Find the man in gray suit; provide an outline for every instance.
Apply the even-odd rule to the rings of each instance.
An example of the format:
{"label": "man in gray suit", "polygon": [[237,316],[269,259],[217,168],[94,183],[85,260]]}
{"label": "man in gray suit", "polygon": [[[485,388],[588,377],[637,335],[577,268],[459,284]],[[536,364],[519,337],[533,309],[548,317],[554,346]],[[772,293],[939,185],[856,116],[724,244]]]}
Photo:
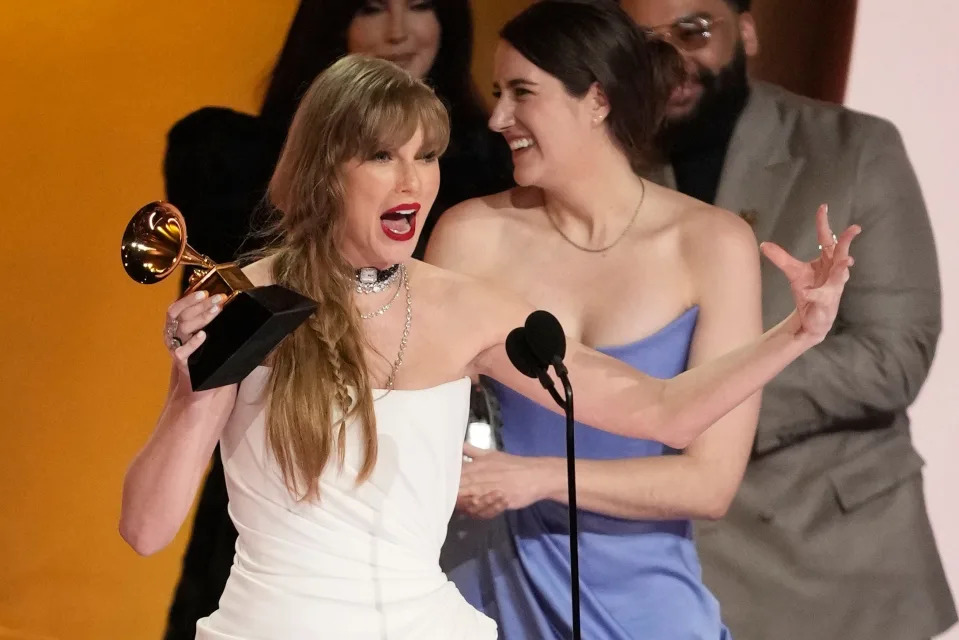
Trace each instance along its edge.
{"label": "man in gray suit", "polygon": [[[698,540],[706,582],[718,598],[736,640],[920,640],[940,633],[956,622],[956,612],[925,510],[920,458],[912,446],[907,412],[930,368],[940,330],[940,293],[935,247],[920,189],[895,127],[884,120],[796,96],[774,86],[746,80],[746,60],[759,46],[748,0],[620,0],[638,24],[678,46],[692,75],[671,97],[664,143],[669,157],[661,181],[690,195],[738,213],[752,223],[757,239],[776,241],[800,259],[812,258],[818,245],[809,213],[824,201],[836,229],[858,222],[864,229],[854,249],[856,261],[832,335],[788,368],[766,389],[752,456],[738,496],[723,521],[699,525]],[[764,321],[768,327],[789,312],[792,303],[782,276],[766,262],[762,275]]]}

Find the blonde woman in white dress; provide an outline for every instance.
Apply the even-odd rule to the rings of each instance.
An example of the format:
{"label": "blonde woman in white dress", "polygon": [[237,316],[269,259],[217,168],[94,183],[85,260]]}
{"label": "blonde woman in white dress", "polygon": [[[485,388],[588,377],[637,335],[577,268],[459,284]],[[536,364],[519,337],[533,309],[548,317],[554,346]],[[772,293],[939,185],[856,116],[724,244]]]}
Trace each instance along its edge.
{"label": "blonde woman in white dress", "polygon": [[[165,333],[173,361],[169,395],[153,433],[131,464],[124,482],[120,535],[144,556],[166,547],[183,523],[216,443],[221,445],[233,519],[239,532],[233,569],[217,611],[197,624],[197,639],[261,639],[494,640],[496,624],[469,606],[439,569],[438,556],[457,492],[471,376],[484,374],[549,407],[553,402],[537,382],[514,370],[504,350],[505,336],[533,310],[525,303],[478,282],[409,258],[437,192],[440,176],[436,161],[448,140],[448,113],[429,88],[389,62],[349,55],[318,77],[303,98],[268,192],[277,213],[279,242],[271,254],[244,269],[254,284],[280,283],[318,301],[318,311],[240,384],[193,393],[185,361],[205,338],[203,327],[216,315],[223,300],[194,297],[180,299],[169,308]],[[668,381],[652,379],[622,363],[570,341],[566,359],[576,391],[578,418],[601,429],[682,447],[824,336],[832,324],[851,261],[847,251],[857,228],[849,229],[834,243],[823,213],[818,215],[824,253],[812,263],[799,263],[774,246],[765,251],[790,277],[798,309],[754,343]]]}

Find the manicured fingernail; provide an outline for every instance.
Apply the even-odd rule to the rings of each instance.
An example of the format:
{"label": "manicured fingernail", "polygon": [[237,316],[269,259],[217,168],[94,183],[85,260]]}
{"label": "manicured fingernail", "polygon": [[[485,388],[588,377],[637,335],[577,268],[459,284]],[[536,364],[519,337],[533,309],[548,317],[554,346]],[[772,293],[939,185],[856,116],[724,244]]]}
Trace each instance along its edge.
{"label": "manicured fingernail", "polygon": [[221,307],[217,306],[219,305],[213,305],[209,311],[210,316],[215,315],[220,311]]}
{"label": "manicured fingernail", "polygon": [[226,300],[226,295],[222,294],[218,294],[214,296],[211,300],[214,304],[219,304]]}
{"label": "manicured fingernail", "polygon": [[200,301],[198,300],[202,300],[208,295],[206,291],[199,291],[194,294],[194,299]]}

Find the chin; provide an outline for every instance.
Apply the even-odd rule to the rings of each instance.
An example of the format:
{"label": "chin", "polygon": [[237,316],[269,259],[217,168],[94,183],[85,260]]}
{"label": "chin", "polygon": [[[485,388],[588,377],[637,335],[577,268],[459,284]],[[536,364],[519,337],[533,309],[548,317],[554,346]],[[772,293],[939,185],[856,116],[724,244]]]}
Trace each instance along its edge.
{"label": "chin", "polygon": [[419,233],[409,240],[401,242],[390,240],[385,240],[383,244],[379,247],[378,255],[385,266],[390,266],[394,264],[406,262],[410,260],[418,242]]}
{"label": "chin", "polygon": [[541,186],[542,171],[531,167],[514,166],[513,177],[515,182],[518,186],[525,187]]}

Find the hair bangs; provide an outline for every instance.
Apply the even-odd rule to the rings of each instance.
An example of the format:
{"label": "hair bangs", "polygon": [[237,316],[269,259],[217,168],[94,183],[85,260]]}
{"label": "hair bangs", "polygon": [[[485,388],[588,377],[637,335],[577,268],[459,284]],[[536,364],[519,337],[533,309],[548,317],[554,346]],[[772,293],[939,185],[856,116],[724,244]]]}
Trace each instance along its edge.
{"label": "hair bangs", "polygon": [[431,89],[414,81],[400,87],[394,86],[385,88],[383,99],[371,102],[365,114],[358,121],[358,135],[355,139],[356,144],[355,155],[366,158],[380,151],[387,150],[393,151],[401,147],[413,138],[418,129],[422,129],[423,139],[418,153],[442,155],[448,146],[450,133],[449,115],[445,107]]}

